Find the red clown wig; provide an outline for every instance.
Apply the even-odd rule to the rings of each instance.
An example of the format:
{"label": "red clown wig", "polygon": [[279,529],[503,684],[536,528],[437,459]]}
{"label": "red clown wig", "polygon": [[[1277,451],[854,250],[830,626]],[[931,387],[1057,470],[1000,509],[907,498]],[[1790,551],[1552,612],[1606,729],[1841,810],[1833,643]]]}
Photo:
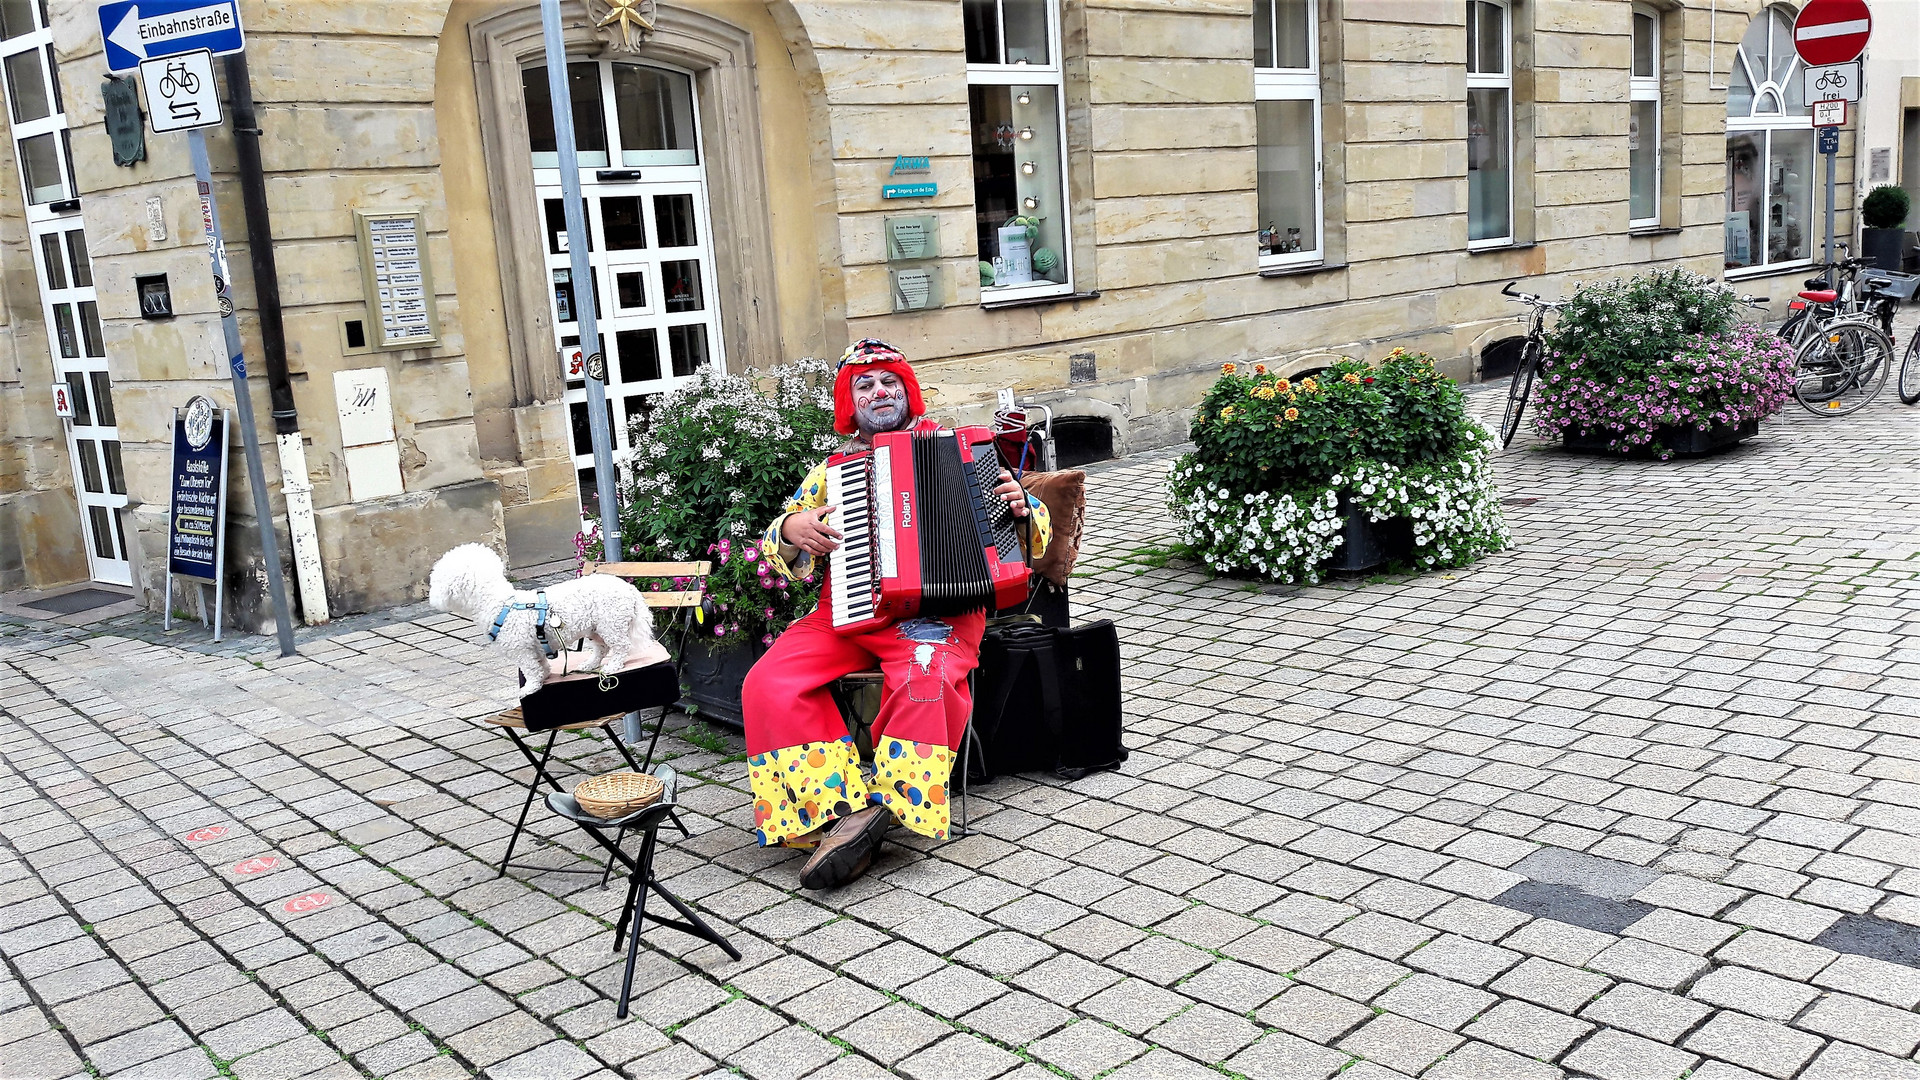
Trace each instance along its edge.
{"label": "red clown wig", "polygon": [[842,434],[851,435],[858,431],[853,402],[852,383],[855,375],[889,371],[899,376],[905,390],[909,419],[924,416],[926,412],[919,383],[911,365],[899,351],[878,339],[864,338],[850,345],[840,360],[834,385],[835,429]]}

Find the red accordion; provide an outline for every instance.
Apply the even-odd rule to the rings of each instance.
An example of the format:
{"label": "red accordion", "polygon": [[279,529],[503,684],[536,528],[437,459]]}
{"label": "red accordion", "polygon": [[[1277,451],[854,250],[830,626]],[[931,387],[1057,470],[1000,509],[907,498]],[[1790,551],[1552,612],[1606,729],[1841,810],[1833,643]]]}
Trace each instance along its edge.
{"label": "red accordion", "polygon": [[1010,607],[1027,599],[1030,574],[1011,507],[993,493],[1002,472],[989,428],[966,427],[957,429],[877,434],[872,450],[830,458],[827,464],[827,504],[838,508],[826,519],[844,538],[829,558],[830,612],[835,631],[850,635],[913,616],[944,617],[982,609]]}

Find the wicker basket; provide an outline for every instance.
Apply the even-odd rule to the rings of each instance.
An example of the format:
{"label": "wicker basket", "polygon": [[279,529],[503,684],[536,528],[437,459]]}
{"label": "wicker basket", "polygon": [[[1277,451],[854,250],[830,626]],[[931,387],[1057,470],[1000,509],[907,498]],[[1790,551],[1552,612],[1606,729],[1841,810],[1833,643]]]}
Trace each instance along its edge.
{"label": "wicker basket", "polygon": [[650,774],[628,771],[622,771],[591,777],[581,782],[574,790],[574,798],[582,809],[596,817],[610,819],[633,813],[660,800],[663,793],[663,782]]}

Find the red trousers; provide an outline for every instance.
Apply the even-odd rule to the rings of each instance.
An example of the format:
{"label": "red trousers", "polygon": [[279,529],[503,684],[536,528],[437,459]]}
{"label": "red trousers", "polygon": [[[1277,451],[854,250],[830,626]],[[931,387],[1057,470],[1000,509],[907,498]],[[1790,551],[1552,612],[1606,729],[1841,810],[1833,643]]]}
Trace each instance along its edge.
{"label": "red trousers", "polygon": [[[886,805],[906,828],[943,839],[948,827],[947,786],[955,747],[963,736],[972,709],[967,675],[977,666],[986,613],[977,612],[942,620],[910,619],[856,635],[835,634],[826,604],[789,627],[747,675],[743,690],[743,715],[757,830],[763,844],[775,844],[809,832],[831,820],[871,804]],[[863,777],[845,722],[829,691],[834,681],[845,675],[878,667],[884,676],[881,704],[873,729],[874,762],[872,779]]]}

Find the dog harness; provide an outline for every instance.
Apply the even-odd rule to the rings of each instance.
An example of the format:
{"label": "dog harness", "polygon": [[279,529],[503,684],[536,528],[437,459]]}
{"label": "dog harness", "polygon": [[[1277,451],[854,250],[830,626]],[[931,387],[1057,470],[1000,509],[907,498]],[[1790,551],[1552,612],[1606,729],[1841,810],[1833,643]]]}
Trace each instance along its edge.
{"label": "dog harness", "polygon": [[534,611],[536,615],[535,634],[548,660],[557,659],[558,652],[549,639],[548,632],[549,604],[544,590],[538,590],[532,600],[511,599],[504,605],[495,619],[489,632],[489,641],[497,641],[497,637],[511,613],[518,610]]}

